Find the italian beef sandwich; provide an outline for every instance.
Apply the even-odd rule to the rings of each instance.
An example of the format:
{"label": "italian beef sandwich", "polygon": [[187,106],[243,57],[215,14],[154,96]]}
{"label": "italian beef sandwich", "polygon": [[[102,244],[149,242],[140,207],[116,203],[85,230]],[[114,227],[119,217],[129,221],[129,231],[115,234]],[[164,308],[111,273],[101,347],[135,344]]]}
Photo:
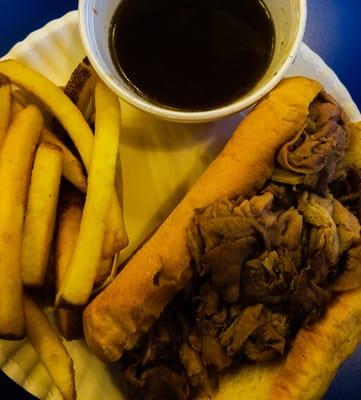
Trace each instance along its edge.
{"label": "italian beef sandwich", "polygon": [[85,337],[91,350],[106,362],[120,360],[121,380],[128,399],[188,399],[192,398],[225,399],[319,399],[325,393],[338,367],[356,348],[361,338],[361,240],[360,233],[361,203],[361,132],[357,124],[351,124],[340,105],[316,81],[299,77],[284,80],[247,115],[223,150],[156,232],[131,259],[109,286],[92,301],[83,314]]}

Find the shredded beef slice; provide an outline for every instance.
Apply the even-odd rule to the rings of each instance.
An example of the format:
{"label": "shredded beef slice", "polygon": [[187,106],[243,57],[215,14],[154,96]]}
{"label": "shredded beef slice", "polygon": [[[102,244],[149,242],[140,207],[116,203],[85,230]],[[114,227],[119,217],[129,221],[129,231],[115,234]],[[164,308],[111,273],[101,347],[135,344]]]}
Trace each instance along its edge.
{"label": "shredded beef slice", "polygon": [[142,399],[147,400],[157,400],[161,399],[168,400],[175,400],[173,399],[185,400],[189,398],[189,386],[186,377],[176,373],[171,369],[164,365],[160,365],[146,370],[142,373],[140,380],[144,382]]}
{"label": "shredded beef slice", "polygon": [[190,378],[201,375],[205,371],[205,367],[202,361],[200,354],[195,350],[186,342],[181,345],[179,352],[180,357],[180,361],[186,370],[187,374]]}
{"label": "shredded beef slice", "polygon": [[357,243],[360,237],[360,224],[358,218],[344,206],[339,201],[335,200],[334,203],[333,216],[337,229],[339,239],[340,253],[344,253],[346,251],[356,243]]}
{"label": "shredded beef slice", "polygon": [[288,333],[287,324],[287,316],[272,312],[262,304],[255,304],[257,305],[247,307],[241,310],[239,314],[227,329],[222,333],[220,338],[222,346],[226,347],[227,353],[231,356],[242,354],[250,360],[259,361],[264,361],[272,359],[279,355],[283,354]]}
{"label": "shredded beef slice", "polygon": [[289,297],[291,285],[297,274],[297,267],[286,249],[279,248],[278,250],[267,251],[263,253],[258,257],[247,261],[243,267],[240,282],[240,289],[242,297],[252,302],[260,302],[264,304],[277,304],[285,300]]}
{"label": "shredded beef slice", "polygon": [[261,362],[273,360],[285,352],[286,341],[289,331],[289,325],[287,315],[275,313],[266,309],[266,321],[247,339],[242,348],[242,352],[248,359]]}
{"label": "shredded beef slice", "polygon": [[[328,186],[330,182],[344,173],[342,170],[342,160],[344,157],[348,142],[348,137],[344,114],[341,108],[332,97],[322,92],[311,105],[307,124],[303,130],[291,140],[282,147],[278,155],[277,160],[279,164],[284,170],[297,174],[296,176],[289,175],[289,184],[299,184],[301,181],[305,186],[322,195],[326,194]],[[287,183],[287,174],[278,173],[283,179],[283,183]]]}
{"label": "shredded beef slice", "polygon": [[298,208],[303,215],[307,223],[311,225],[309,248],[311,255],[315,255],[320,251],[324,252],[327,260],[334,266],[338,260],[340,254],[339,239],[336,225],[333,219],[333,214],[334,200],[332,196],[325,198],[309,192],[304,192],[300,198],[298,204]]}
{"label": "shredded beef slice", "polygon": [[239,297],[239,281],[241,268],[245,260],[251,257],[260,247],[259,243],[261,239],[267,249],[271,246],[271,237],[267,227],[275,224],[277,216],[269,211],[274,197],[272,193],[267,192],[262,195],[254,197],[250,200],[245,200],[238,206],[230,202],[218,203],[211,207],[197,212],[195,219],[196,228],[192,227],[189,234],[189,247],[196,265],[196,270],[202,275],[210,272],[210,279],[218,290],[224,301],[229,303],[236,302]]}
{"label": "shredded beef slice", "polygon": [[307,324],[314,321],[317,317],[321,315],[324,309],[331,297],[331,292],[328,288],[324,279],[328,274],[327,264],[321,254],[312,260],[308,260],[306,265],[295,278],[293,291],[288,300],[288,306],[293,318],[297,320],[301,318],[302,324]]}

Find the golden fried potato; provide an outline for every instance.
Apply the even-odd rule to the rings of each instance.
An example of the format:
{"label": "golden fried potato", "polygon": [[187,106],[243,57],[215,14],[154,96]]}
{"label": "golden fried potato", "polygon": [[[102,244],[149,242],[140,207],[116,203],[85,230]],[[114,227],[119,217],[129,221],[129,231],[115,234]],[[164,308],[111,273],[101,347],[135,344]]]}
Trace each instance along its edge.
{"label": "golden fried potato", "polygon": [[39,110],[34,106],[29,106],[17,114],[10,126],[3,142],[0,154],[0,262],[1,287],[0,294],[0,338],[19,339],[25,335],[25,324],[23,304],[23,293],[21,277],[21,247],[25,202],[28,189],[35,149],[39,139],[43,125],[43,119]]}
{"label": "golden fried potato", "polygon": [[26,326],[28,338],[46,369],[65,400],[75,400],[76,396],[75,381],[73,362],[61,340],[54,329],[49,322],[45,314],[40,308],[29,296],[25,294],[24,299],[26,322]]}
{"label": "golden fried potato", "polygon": [[120,111],[117,97],[102,83],[98,81],[95,92],[96,122],[94,144],[88,179],[88,189],[79,233],[73,254],[63,282],[57,294],[56,304],[66,303],[79,306],[86,304],[93,289],[98,267],[101,260],[103,243],[105,235],[107,216],[113,193],[117,154],[119,142],[120,126]]}
{"label": "golden fried potato", "polygon": [[27,204],[22,245],[21,262],[21,274],[24,285],[31,287],[40,287],[44,284],[50,248],[53,235],[61,178],[63,167],[63,153],[61,148],[49,143],[42,143],[39,147],[36,153],[31,179]]}
{"label": "golden fried potato", "polygon": [[[127,247],[129,241],[125,226],[123,214],[123,210],[121,206],[116,191],[113,185],[113,191],[110,205],[108,215],[107,213],[107,228],[104,240],[102,252],[102,258],[107,259],[111,258],[115,255],[121,250]],[[108,222],[111,220],[113,222],[111,227]],[[112,227],[116,227],[116,229],[112,229]]]}
{"label": "golden fried potato", "polygon": [[[79,193],[74,191],[68,194],[65,199],[59,214],[58,230],[56,244],[56,268],[55,273],[56,291],[58,291],[64,279],[73,251],[79,233],[82,214],[82,199]],[[83,336],[82,325],[82,309],[68,309],[56,308],[56,314],[57,320],[61,334],[68,340],[78,339]]]}

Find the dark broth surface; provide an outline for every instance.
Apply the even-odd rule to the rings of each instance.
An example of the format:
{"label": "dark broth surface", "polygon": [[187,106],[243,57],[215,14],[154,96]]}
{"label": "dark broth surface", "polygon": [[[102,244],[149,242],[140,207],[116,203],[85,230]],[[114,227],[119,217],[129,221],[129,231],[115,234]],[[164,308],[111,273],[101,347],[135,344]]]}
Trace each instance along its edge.
{"label": "dark broth surface", "polygon": [[210,109],[231,103],[255,86],[265,73],[272,59],[275,33],[272,20],[263,2],[259,0],[123,0],[116,11],[111,24],[109,44],[112,56],[119,73],[126,78],[130,86],[138,93],[156,103],[172,109],[197,111]]}

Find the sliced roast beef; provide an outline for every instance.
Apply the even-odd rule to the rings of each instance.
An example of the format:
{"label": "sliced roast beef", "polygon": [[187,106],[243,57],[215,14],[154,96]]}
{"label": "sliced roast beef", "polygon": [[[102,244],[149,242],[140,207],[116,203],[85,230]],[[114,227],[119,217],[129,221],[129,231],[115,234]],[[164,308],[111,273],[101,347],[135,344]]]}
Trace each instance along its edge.
{"label": "sliced roast beef", "polygon": [[[329,183],[344,173],[342,170],[342,160],[345,154],[348,142],[348,137],[346,123],[343,111],[331,96],[321,93],[311,105],[308,120],[303,130],[298,133],[294,138],[283,146],[278,155],[277,160],[280,166],[287,171],[297,174],[298,180],[291,175],[288,183],[295,184],[302,182],[307,187],[322,195],[326,194]],[[281,183],[287,183],[285,180]],[[278,172],[278,175],[283,175]]]}

